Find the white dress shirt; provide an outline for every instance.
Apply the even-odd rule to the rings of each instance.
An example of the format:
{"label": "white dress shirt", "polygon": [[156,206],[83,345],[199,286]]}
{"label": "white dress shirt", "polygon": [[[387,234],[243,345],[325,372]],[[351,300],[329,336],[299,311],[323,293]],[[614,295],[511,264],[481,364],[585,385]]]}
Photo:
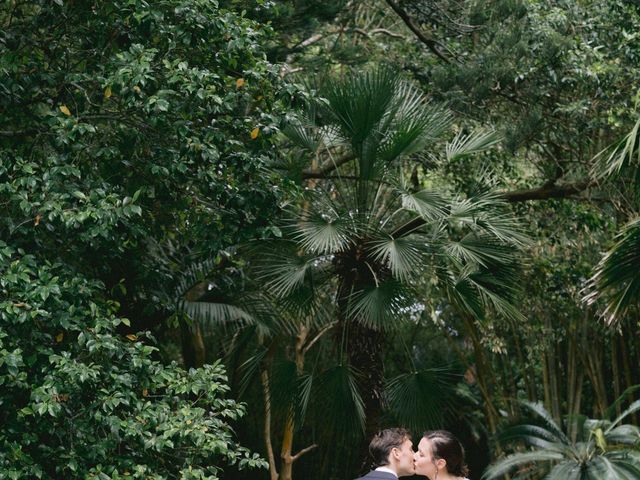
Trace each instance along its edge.
{"label": "white dress shirt", "polygon": [[392,474],[397,478],[398,478],[398,476],[396,472],[391,469],[387,467],[381,466],[382,467],[378,467],[374,470],[377,471],[384,472]]}

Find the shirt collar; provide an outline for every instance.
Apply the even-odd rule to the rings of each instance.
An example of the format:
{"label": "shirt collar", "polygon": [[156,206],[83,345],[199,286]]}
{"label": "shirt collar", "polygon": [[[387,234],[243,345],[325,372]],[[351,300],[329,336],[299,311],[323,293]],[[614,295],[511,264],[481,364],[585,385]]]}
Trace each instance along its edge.
{"label": "shirt collar", "polygon": [[378,467],[374,470],[377,471],[384,472],[392,474],[397,478],[398,478],[398,476],[396,472],[390,468],[382,466],[380,467]]}

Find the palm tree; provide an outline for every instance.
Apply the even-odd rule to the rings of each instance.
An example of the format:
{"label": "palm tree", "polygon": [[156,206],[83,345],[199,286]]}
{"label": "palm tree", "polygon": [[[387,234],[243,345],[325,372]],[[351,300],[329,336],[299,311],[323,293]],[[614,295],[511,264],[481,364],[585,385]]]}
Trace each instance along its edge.
{"label": "palm tree", "polygon": [[[638,306],[640,299],[640,276],[638,272],[640,268],[640,219],[634,218],[623,227],[616,238],[616,243],[605,255],[597,266],[585,289],[585,299],[589,304],[593,303],[598,299],[603,299],[604,303],[603,315],[608,324],[616,322],[630,308]],[[640,198],[640,150],[639,145],[640,119],[632,129],[618,144],[614,145],[608,157],[602,155],[596,165],[595,176],[602,178],[609,178],[618,176],[622,171],[631,172],[632,184],[630,197],[635,197],[635,205]]]}
{"label": "palm tree", "polygon": [[505,204],[488,192],[465,198],[437,191],[432,177],[422,181],[429,189],[409,180],[419,153],[432,165],[452,161],[495,145],[499,139],[493,132],[460,133],[446,146],[440,160],[433,150],[452,123],[451,115],[445,109],[429,104],[425,97],[385,68],[333,81],[322,93],[323,98],[285,130],[301,155],[292,164],[312,163],[312,167],[297,174],[319,180],[307,190],[298,205],[291,206],[282,228],[282,238],[258,244],[254,263],[260,283],[281,302],[305,303],[321,292],[331,292],[336,317],[335,340],[339,365],[349,365],[345,373],[360,392],[366,417],[365,439],[370,437],[379,427],[384,387],[382,349],[389,333],[427,300],[420,293],[420,279],[428,278],[439,285],[451,303],[468,315],[481,319],[488,311],[521,319],[511,302],[517,292],[516,250],[526,241]]}
{"label": "palm tree", "polygon": [[514,474],[514,479],[577,480],[640,480],[640,430],[636,425],[620,424],[625,417],[640,408],[640,401],[636,401],[613,421],[589,419],[583,416],[567,420],[567,427],[571,426],[577,438],[571,439],[569,434],[565,433],[541,404],[525,402],[524,406],[533,413],[539,422],[532,424],[522,424],[511,427],[504,431],[500,437],[503,443],[513,441],[523,442],[530,450],[517,452],[499,460],[488,468],[483,476],[483,480],[490,480],[500,478],[507,474]]}

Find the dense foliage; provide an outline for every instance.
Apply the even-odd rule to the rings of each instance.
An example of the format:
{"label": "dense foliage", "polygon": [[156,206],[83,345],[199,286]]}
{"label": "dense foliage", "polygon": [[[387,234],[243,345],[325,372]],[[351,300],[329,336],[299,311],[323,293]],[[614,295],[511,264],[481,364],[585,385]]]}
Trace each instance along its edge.
{"label": "dense foliage", "polygon": [[[198,255],[209,255],[242,238],[259,235],[266,224],[263,217],[274,210],[282,185],[263,172],[271,154],[269,134],[277,125],[279,115],[274,105],[278,78],[261,49],[269,30],[211,1],[167,2],[10,2],[0,11],[0,187],[2,254],[0,265],[0,367],[1,401],[0,468],[8,478],[118,478],[129,475],[145,478],[217,478],[222,465],[260,466],[264,464],[235,443],[229,424],[243,415],[244,407],[225,397],[228,389],[223,367],[218,363],[194,370],[160,362],[152,337],[135,332],[153,326],[170,311],[159,294],[172,268],[181,269],[185,253],[198,245]],[[158,260],[169,244],[175,257],[171,262]]]}
{"label": "dense foliage", "polygon": [[62,265],[44,261],[2,243],[0,252],[2,263],[0,286],[0,421],[3,427],[0,433],[0,468],[3,478],[153,478],[216,479],[223,466],[237,464],[241,467],[262,466],[265,462],[236,443],[229,423],[244,415],[244,407],[225,397],[229,389],[223,367],[218,363],[187,372],[176,364],[164,365],[154,359],[155,350],[148,335],[117,335],[116,328],[129,320],[114,315],[118,305],[101,299],[101,284],[78,276]]}
{"label": "dense foliage", "polygon": [[[456,431],[467,448],[473,480],[504,450],[525,457],[509,457],[491,472],[517,471],[532,478],[544,477],[561,455],[576,457],[584,450],[597,465],[590,473],[604,475],[602,458],[637,457],[637,411],[626,417],[624,449],[606,434],[605,420],[623,412],[618,397],[635,400],[640,379],[637,311],[638,291],[637,99],[640,10],[634,2],[522,0],[458,1],[344,0],[214,0],[8,1],[0,11],[0,446],[0,477],[101,478],[210,478],[247,478],[235,467],[266,465],[232,440],[231,424],[243,444],[268,459],[270,479],[354,477],[365,468],[363,447],[376,427],[403,424],[418,434],[425,428],[444,427]],[[495,439],[525,414],[533,404],[548,433],[501,446]],[[516,218],[532,241],[524,244]]]}

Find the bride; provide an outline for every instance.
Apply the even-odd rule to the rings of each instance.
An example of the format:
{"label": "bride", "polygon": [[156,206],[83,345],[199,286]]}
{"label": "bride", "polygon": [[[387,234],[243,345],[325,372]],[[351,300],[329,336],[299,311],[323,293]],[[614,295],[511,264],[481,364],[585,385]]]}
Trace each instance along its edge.
{"label": "bride", "polygon": [[440,430],[425,432],[418,446],[418,450],[414,455],[415,474],[425,476],[432,480],[467,480],[468,470],[464,460],[464,449],[456,437],[448,431]]}

